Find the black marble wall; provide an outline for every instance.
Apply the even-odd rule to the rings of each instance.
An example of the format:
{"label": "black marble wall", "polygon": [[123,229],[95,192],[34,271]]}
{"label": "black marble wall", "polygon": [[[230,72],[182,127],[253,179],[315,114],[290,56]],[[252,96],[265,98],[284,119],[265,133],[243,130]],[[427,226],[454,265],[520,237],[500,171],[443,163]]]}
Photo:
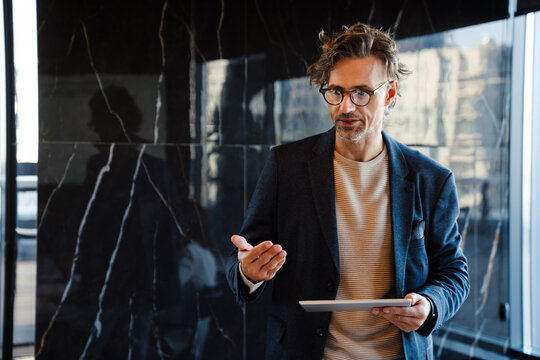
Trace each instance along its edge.
{"label": "black marble wall", "polygon": [[[481,179],[505,174],[507,149],[504,105],[488,103],[505,96],[507,50],[497,45],[493,50],[495,63],[481,71],[479,88],[498,79],[486,102],[497,120],[495,129],[484,143],[461,135],[481,133],[491,118],[465,116],[469,98],[462,92],[455,120],[443,106],[452,102],[440,84],[449,84],[455,74],[460,90],[468,80],[462,63],[452,63],[458,54],[445,56],[445,37],[423,35],[506,17],[506,1],[447,2],[398,0],[318,3],[303,1],[96,1],[38,0],[40,137],[38,173],[38,266],[36,344],[37,359],[260,359],[264,353],[265,314],[268,298],[241,308],[236,304],[224,277],[224,258],[229,253],[230,235],[238,232],[248,200],[270,147],[328,129],[331,125],[324,103],[315,90],[309,89],[305,68],[317,58],[317,33],[322,29],[332,31],[359,20],[393,30],[399,40],[414,37],[417,41],[401,43],[411,60],[430,57],[423,49],[437,49],[441,68],[430,75],[441,97],[421,108],[395,108],[392,136],[418,146],[455,170],[465,205],[460,226],[474,235],[465,249],[475,260],[480,245],[492,249],[495,229],[505,241],[505,218],[484,222],[489,229],[480,235],[468,225],[505,212],[506,178],[484,186]],[[477,296],[465,308],[466,314],[458,325],[476,332],[482,319],[482,267],[477,268]],[[493,197],[483,219],[478,214],[483,205],[475,199],[480,191]],[[471,172],[470,166],[484,169],[483,155],[497,163],[488,175]],[[411,86],[409,94],[421,99],[424,90]],[[503,328],[496,335],[507,338],[506,323],[497,324]],[[459,148],[463,156],[448,158],[448,153]],[[434,106],[444,110],[432,113],[425,110]],[[499,297],[490,306],[498,311]],[[485,316],[497,322],[497,314]],[[487,265],[490,259],[479,251]],[[414,130],[425,125],[425,133]]]}

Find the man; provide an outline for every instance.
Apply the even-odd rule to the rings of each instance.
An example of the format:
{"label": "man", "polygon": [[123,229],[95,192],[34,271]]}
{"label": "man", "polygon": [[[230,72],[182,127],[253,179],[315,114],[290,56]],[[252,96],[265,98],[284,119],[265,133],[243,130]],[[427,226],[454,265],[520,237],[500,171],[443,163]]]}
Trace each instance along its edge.
{"label": "man", "polygon": [[[459,247],[461,239],[456,222],[459,210],[453,173],[436,162],[389,137],[382,129],[384,115],[395,102],[400,80],[410,72],[398,61],[396,45],[388,34],[362,24],[357,24],[331,36],[320,33],[322,55],[308,70],[312,83],[318,85],[328,107],[334,128],[324,133],[273,149],[252,197],[240,234],[231,238],[235,247],[227,265],[228,282],[239,301],[251,301],[259,296],[269,280],[273,280],[272,302],[267,327],[266,359],[433,359],[431,333],[454,315],[468,295],[469,283],[466,259]],[[413,306],[376,308],[371,311],[319,313],[306,312],[298,305],[299,300],[395,298],[410,298]]]}

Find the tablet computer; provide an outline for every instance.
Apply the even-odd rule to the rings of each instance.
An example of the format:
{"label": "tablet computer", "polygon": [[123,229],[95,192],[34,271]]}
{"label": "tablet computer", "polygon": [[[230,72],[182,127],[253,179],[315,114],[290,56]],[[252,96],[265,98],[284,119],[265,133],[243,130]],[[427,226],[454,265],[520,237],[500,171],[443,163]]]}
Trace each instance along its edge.
{"label": "tablet computer", "polygon": [[399,306],[406,307],[411,307],[411,299],[366,299],[364,300],[311,300],[299,301],[299,303],[307,312],[328,312],[351,311],[369,311],[375,307]]}

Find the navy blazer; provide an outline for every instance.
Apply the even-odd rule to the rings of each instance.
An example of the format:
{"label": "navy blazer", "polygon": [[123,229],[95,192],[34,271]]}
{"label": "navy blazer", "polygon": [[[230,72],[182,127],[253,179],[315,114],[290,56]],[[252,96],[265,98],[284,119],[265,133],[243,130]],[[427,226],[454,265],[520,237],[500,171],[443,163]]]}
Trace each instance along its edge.
{"label": "navy blazer", "polygon": [[[326,132],[292,143],[274,147],[260,177],[250,202],[240,234],[253,246],[267,239],[280,244],[287,252],[287,260],[273,280],[272,301],[267,327],[266,359],[322,359],[332,313],[306,313],[298,304],[298,300],[335,299],[340,277],[340,268],[335,206],[333,162],[335,137],[335,129]],[[389,157],[389,175],[392,225],[395,261],[395,284],[397,297],[402,297],[411,292],[419,293],[429,298],[434,305],[436,318],[419,332],[402,333],[404,352],[407,359],[433,359],[432,332],[454,315],[469,294],[469,281],[467,261],[460,248],[461,237],[458,231],[457,219],[459,211],[455,182],[452,172],[428,157],[396,141],[383,132],[383,137]],[[248,294],[238,271],[237,251],[234,247],[226,268],[228,281],[239,302],[256,299],[265,288],[266,283],[253,294]],[[362,269],[358,269],[358,276],[362,275]]]}

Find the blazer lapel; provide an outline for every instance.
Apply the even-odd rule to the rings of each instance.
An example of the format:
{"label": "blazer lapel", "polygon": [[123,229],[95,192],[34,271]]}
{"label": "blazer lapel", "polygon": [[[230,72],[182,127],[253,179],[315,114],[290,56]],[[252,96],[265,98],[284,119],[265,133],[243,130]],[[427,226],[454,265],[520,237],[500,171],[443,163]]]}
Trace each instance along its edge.
{"label": "blazer lapel", "polygon": [[394,255],[396,282],[396,297],[402,297],[405,295],[404,291],[406,264],[411,231],[414,202],[415,184],[406,178],[409,172],[408,166],[402,153],[397,143],[383,132],[383,137],[386,145],[389,158],[389,163],[391,214],[394,245]]}
{"label": "blazer lapel", "polygon": [[333,166],[335,132],[333,129],[322,135],[313,149],[315,153],[315,157],[308,162],[309,174],[316,209],[320,225],[335,266],[339,274],[339,251],[338,247],[335,205],[334,171]]}

